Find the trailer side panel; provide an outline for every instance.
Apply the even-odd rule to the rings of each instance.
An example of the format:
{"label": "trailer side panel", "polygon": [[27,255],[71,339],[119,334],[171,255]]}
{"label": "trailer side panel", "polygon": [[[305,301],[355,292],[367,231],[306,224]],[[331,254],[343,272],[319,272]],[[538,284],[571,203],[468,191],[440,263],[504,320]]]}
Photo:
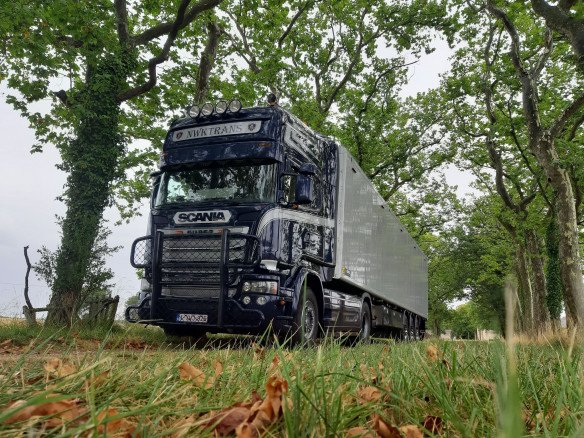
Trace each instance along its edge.
{"label": "trailer side panel", "polygon": [[363,289],[380,298],[426,318],[428,313],[428,289],[427,258],[378,193],[368,178],[345,148],[339,145],[339,172],[337,218],[337,244],[335,272],[334,277]]}

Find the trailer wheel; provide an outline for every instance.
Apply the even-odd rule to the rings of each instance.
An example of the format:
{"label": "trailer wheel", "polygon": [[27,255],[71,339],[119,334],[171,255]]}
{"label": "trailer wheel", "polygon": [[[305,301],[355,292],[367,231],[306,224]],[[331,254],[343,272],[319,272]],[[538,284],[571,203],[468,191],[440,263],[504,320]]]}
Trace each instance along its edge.
{"label": "trailer wheel", "polygon": [[412,340],[412,336],[410,324],[410,320],[409,315],[405,314],[404,317],[402,333],[401,337],[404,342],[408,342]]}
{"label": "trailer wheel", "polygon": [[307,286],[306,293],[306,298],[305,303],[298,305],[302,307],[302,310],[297,311],[294,319],[292,339],[293,344],[296,345],[303,344],[310,345],[314,344],[318,336],[319,326],[319,312],[317,300],[312,290]]}
{"label": "trailer wheel", "polygon": [[359,335],[359,341],[366,344],[370,343],[371,335],[371,313],[370,308],[368,303],[364,303],[362,310],[361,323],[361,327]]}

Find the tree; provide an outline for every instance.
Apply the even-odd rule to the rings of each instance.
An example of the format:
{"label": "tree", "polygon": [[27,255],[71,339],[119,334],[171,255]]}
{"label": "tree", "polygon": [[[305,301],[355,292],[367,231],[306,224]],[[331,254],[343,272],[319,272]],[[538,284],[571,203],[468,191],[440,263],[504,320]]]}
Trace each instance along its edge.
{"label": "tree", "polygon": [[[98,234],[94,244],[91,250],[88,268],[81,291],[79,300],[76,304],[76,310],[75,317],[81,311],[85,310],[88,301],[105,297],[110,296],[113,286],[114,273],[110,268],[106,267],[105,260],[106,256],[110,255],[118,251],[122,247],[110,247],[107,242],[107,238],[112,233],[102,224],[100,224]],[[33,269],[36,275],[44,281],[48,286],[52,288],[55,280],[54,274],[58,257],[59,250],[55,251],[50,251],[47,247],[43,247],[38,251],[40,255],[39,261],[33,265]]]}
{"label": "tree", "polygon": [[552,36],[546,38],[541,51],[535,62],[529,65],[522,51],[522,45],[517,27],[508,14],[489,0],[486,7],[488,12],[502,24],[510,40],[510,56],[514,70],[521,84],[523,112],[527,128],[529,148],[537,159],[554,191],[556,202],[556,208],[559,230],[559,252],[562,260],[561,269],[568,311],[575,324],[581,328],[584,323],[584,285],[579,244],[579,234],[574,185],[568,170],[562,165],[556,142],[566,128],[581,123],[578,117],[584,104],[584,93],[579,89],[571,90],[571,102],[551,117],[546,125],[541,122],[545,120],[538,97],[540,78],[543,69],[549,60],[551,52]]}
{"label": "tree", "polygon": [[[61,168],[68,173],[67,184],[63,199],[68,209],[62,223],[62,240],[56,259],[48,323],[66,326],[74,320],[90,263],[92,246],[97,236],[103,211],[110,201],[112,184],[123,176],[123,169],[120,165],[126,155],[126,139],[133,136],[124,118],[129,112],[122,104],[152,90],[158,82],[157,67],[166,61],[180,33],[202,14],[219,4],[221,0],[183,0],[176,2],[127,4],[126,0],[102,1],[88,3],[53,0],[40,5],[19,1],[11,3],[9,9],[17,21],[5,36],[7,55],[5,61],[9,87],[18,90],[21,96],[9,96],[8,101],[28,118],[40,143],[32,149],[39,152],[45,143],[54,143],[61,152],[62,160]],[[44,115],[33,112],[31,103],[49,97],[54,98],[51,113]],[[69,78],[68,90],[50,91],[56,79],[61,77]]]}
{"label": "tree", "polygon": [[473,21],[474,33],[466,29],[464,37],[468,47],[460,49],[454,59],[453,68],[446,81],[447,94],[451,97],[452,127],[461,136],[458,141],[464,144],[460,151],[461,165],[472,171],[485,191],[498,194],[500,210],[496,212],[496,217],[516,245],[517,263],[517,276],[526,301],[526,306],[522,307],[526,321],[525,327],[528,331],[540,333],[545,330],[549,318],[545,298],[545,276],[542,249],[543,240],[539,234],[545,220],[542,212],[551,207],[548,190],[542,182],[541,169],[526,151],[527,147],[524,137],[515,125],[519,115],[515,100],[518,90],[513,77],[509,77],[508,64],[501,58],[505,47],[501,31],[489,16],[483,17],[479,16]]}

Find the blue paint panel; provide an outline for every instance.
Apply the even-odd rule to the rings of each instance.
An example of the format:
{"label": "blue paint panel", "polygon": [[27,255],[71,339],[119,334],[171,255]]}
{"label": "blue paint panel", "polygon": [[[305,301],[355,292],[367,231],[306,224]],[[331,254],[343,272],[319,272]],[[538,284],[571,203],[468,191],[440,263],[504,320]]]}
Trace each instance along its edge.
{"label": "blue paint panel", "polygon": [[[286,113],[277,107],[243,109],[237,114],[214,115],[206,118],[193,119],[185,118],[177,121],[168,133],[163,148],[160,166],[163,171],[166,167],[184,164],[196,164],[211,161],[244,160],[248,163],[253,162],[274,162],[283,160],[283,148],[280,140],[282,127],[282,119]],[[174,132],[189,128],[202,127],[233,122],[243,122],[248,120],[260,120],[262,125],[258,133],[209,137],[179,141],[173,141]]]}

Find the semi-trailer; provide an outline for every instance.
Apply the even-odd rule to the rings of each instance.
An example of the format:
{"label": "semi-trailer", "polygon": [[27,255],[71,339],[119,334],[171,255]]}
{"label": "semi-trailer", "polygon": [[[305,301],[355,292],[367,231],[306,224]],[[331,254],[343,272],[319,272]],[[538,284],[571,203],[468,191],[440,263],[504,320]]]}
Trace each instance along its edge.
{"label": "semi-trailer", "polygon": [[406,340],[420,339],[424,335],[428,309],[427,258],[347,150],[333,139],[316,132],[272,100],[267,106],[243,109],[237,100],[188,108],[188,116],[173,122],[164,142],[159,171],[152,174],[153,184],[147,235],[133,241],[131,252],[131,265],[143,270],[139,304],[126,308],[126,320],[161,326],[168,335],[200,335],[207,332],[262,333],[268,328],[297,342],[312,342],[325,333],[345,333],[368,340],[373,332]]}

